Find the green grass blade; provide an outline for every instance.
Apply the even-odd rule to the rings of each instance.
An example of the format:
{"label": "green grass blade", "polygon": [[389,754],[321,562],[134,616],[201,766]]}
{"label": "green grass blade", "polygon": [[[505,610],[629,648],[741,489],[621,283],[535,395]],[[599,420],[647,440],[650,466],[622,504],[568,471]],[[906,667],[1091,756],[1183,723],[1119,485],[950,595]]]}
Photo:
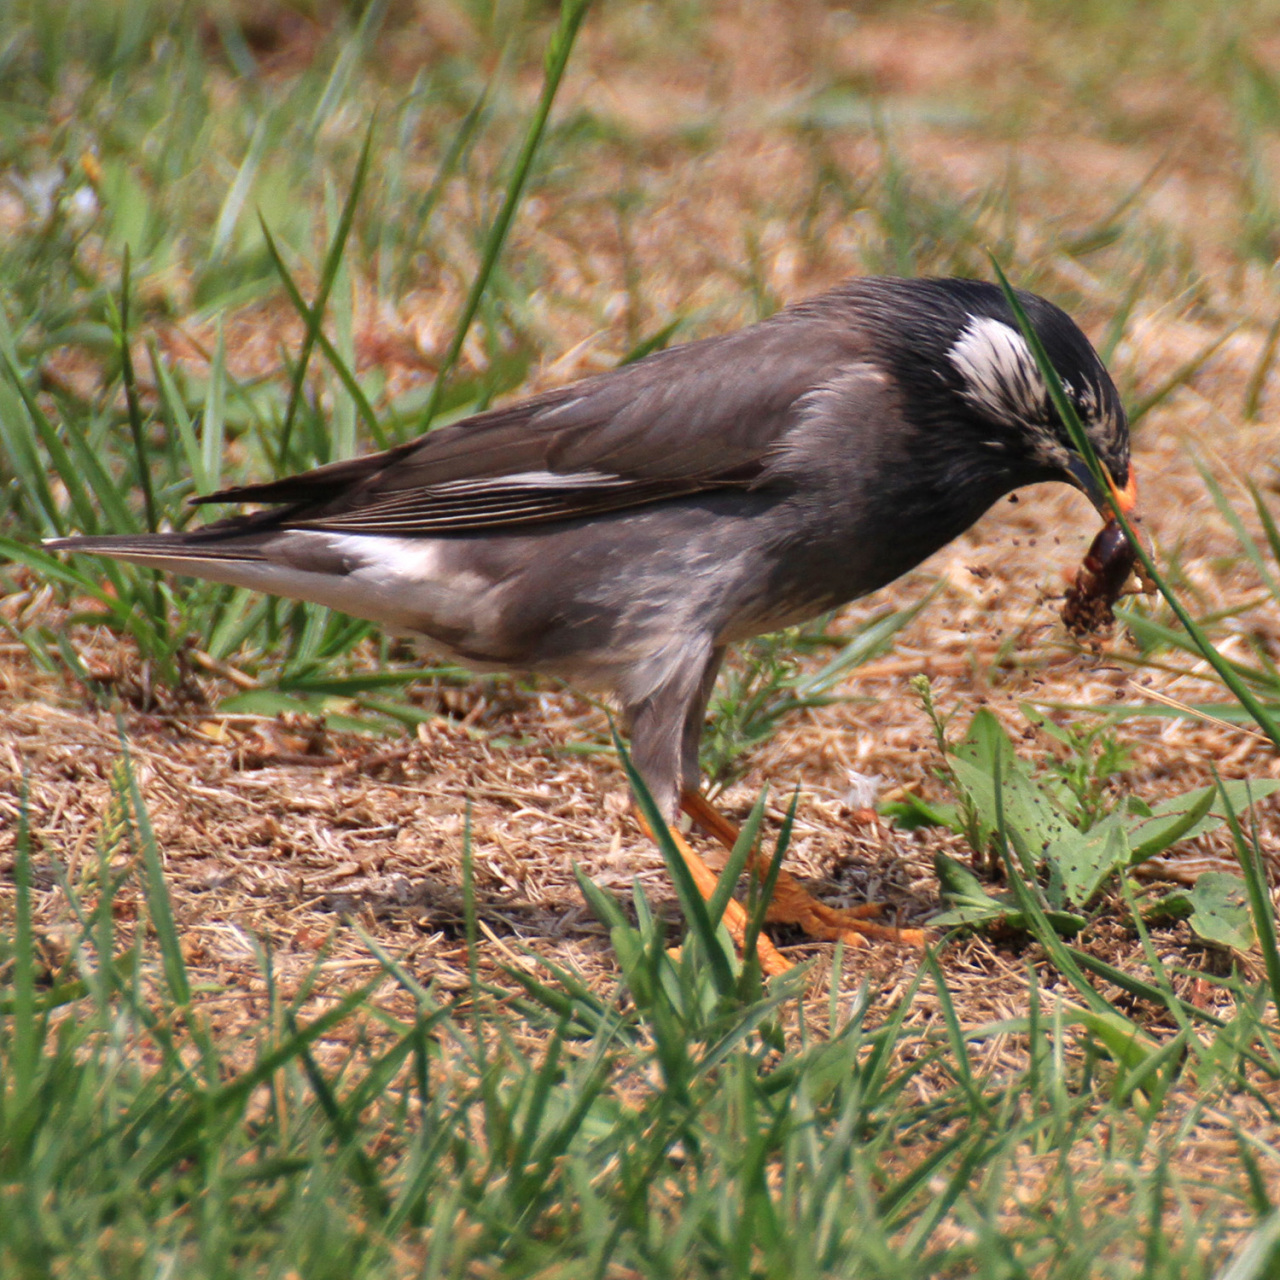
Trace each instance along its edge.
{"label": "green grass blade", "polygon": [[1280,1212],[1272,1210],[1247,1237],[1233,1256],[1228,1266],[1218,1274],[1215,1280],[1272,1280],[1276,1274],[1277,1256],[1280,1252]]}
{"label": "green grass blade", "polygon": [[625,353],[618,363],[620,367],[636,362],[657,351],[665,349],[685,322],[685,316],[678,316],[647,337],[637,343]]}
{"label": "green grass blade", "polygon": [[1135,403],[1128,414],[1131,429],[1136,427],[1143,417],[1156,408],[1190,380],[1227,341],[1239,331],[1240,325],[1234,324],[1204,346],[1201,350],[1181,365],[1154,389]]}
{"label": "green grass blade", "polygon": [[[350,1162],[354,1178],[362,1191],[365,1206],[370,1216],[376,1220],[385,1219],[391,1206],[391,1198],[383,1185],[375,1164],[361,1145],[359,1131],[338,1101],[328,1081],[316,1062],[308,1045],[299,1047],[298,1056],[322,1111],[332,1126],[337,1139],[339,1152]],[[290,1016],[290,1031],[296,1033],[296,1025]]]}
{"label": "green grass blade", "polygon": [[1256,839],[1247,840],[1226,788],[1214,770],[1224,809],[1247,890],[1257,943],[1262,956],[1275,1009],[1280,1013],[1280,949],[1278,945],[1275,912],[1269,889],[1269,880],[1261,850]]}
{"label": "green grass blade", "polygon": [[[15,885],[11,1030],[12,1045],[9,1051],[13,1083],[17,1100],[30,1098],[35,1089],[41,1039],[36,1016],[35,983],[36,960],[31,901],[32,879],[27,777],[24,771],[19,799],[19,812],[14,871]],[[6,1047],[0,1034],[0,1052]]]}
{"label": "green grass blade", "polygon": [[625,747],[615,732],[614,741],[634,798],[662,854],[676,889],[682,909],[710,964],[716,988],[723,997],[732,991],[734,983],[732,968],[705,902],[698,890],[691,873],[672,837],[666,818],[659,810],[642,778],[636,770]]}
{"label": "green grass blade", "polygon": [[210,242],[209,261],[215,262],[224,256],[230,244],[237,223],[247,201],[263,159],[269,139],[269,116],[264,113],[259,119],[252,135],[244,157],[219,211]]}
{"label": "green grass blade", "polygon": [[708,916],[713,926],[718,925],[723,915],[733,891],[742,873],[749,855],[757,840],[763,818],[767,792],[761,791],[748,818],[741,828],[737,839],[719,879],[715,890],[707,905]]}
{"label": "green grass blade", "polygon": [[539,1136],[542,1121],[553,1086],[560,1069],[561,1056],[569,1019],[562,1018],[552,1034],[543,1054],[543,1059],[535,1075],[532,1089],[512,1153],[509,1172],[517,1180],[524,1172]]}
{"label": "green grass blade", "polygon": [[[400,264],[396,277],[396,289],[401,292],[407,287],[412,273],[413,259],[428,223],[447,184],[454,175],[473,144],[487,111],[495,76],[488,79],[457,129],[427,191],[418,206],[412,227],[405,236]],[[505,53],[499,60],[500,65],[505,62]]]}
{"label": "green grass blade", "polygon": [[940,580],[917,602],[903,609],[883,615],[862,626],[831,660],[811,676],[801,679],[795,686],[796,698],[801,699],[821,697],[837,685],[847,672],[872,660],[888,650],[894,637],[917,617],[936,597],[946,584]]}
{"label": "green grass blade", "polygon": [[158,849],[147,809],[138,786],[130,755],[122,718],[117,715],[117,729],[121,744],[123,767],[140,857],[146,873],[146,897],[152,925],[159,941],[164,971],[172,998],[185,1011],[190,1012],[191,989]]}
{"label": "green grass blade", "polygon": [[748,920],[744,940],[744,955],[748,966],[758,965],[757,943],[765,922],[769,904],[771,902],[786,851],[789,845],[799,798],[798,786],[793,795],[786,815],[780,829],[765,877],[759,884],[757,893],[752,885],[754,896],[748,898]]}
{"label": "green grass blade", "polygon": [[1249,479],[1247,483],[1254,506],[1265,535],[1273,559],[1280,567],[1280,531],[1269,507],[1263,498],[1261,492],[1253,480]]}
{"label": "green grass blade", "polygon": [[486,1050],[480,1022],[481,1014],[478,937],[478,921],[476,908],[472,832],[472,805],[468,799],[464,817],[461,869],[468,976],[476,1035],[476,1048],[483,1075]]}
{"label": "green grass blade", "polygon": [[[278,1070],[298,1060],[301,1051],[344,1021],[365,1003],[384,978],[380,974],[369,983],[348,993],[311,1022],[292,1030],[288,1037],[261,1055],[251,1068],[209,1091],[192,1097],[175,1115],[167,1131],[160,1135],[138,1170],[139,1185],[145,1185],[162,1172],[189,1158],[199,1142],[202,1133],[215,1118],[232,1114],[244,1105],[249,1096]],[[139,1117],[138,1130],[144,1133],[148,1128],[145,1117]]]}
{"label": "green grass blade", "polygon": [[591,880],[577,863],[574,863],[574,875],[585,900],[598,920],[611,930],[630,928],[629,923],[621,908],[611,894],[605,892]]}
{"label": "green grass blade", "polygon": [[1192,461],[1221,516],[1231,529],[1245,554],[1254,567],[1273,600],[1280,604],[1280,584],[1272,573],[1259,547],[1230,503],[1216,479],[1200,459],[1192,455]]}
{"label": "green grass blade", "polygon": [[[1064,944],[1066,951],[1075,963],[1132,995],[1160,1004],[1165,1000],[1164,993],[1159,988],[1109,964],[1094,956]],[[1183,1015],[1193,1020],[1218,1028],[1226,1025],[1222,1019],[1178,997],[1178,1006]]]}
{"label": "green grass blade", "polygon": [[957,1077],[972,1109],[979,1113],[987,1111],[987,1106],[974,1079],[968,1048],[942,967],[933,948],[929,947],[925,950],[924,960],[933,978],[936,993],[952,1053],[952,1061],[948,1066]]}
{"label": "green grass blade", "polygon": [[15,488],[42,523],[41,533],[62,536],[68,531],[68,523],[52,491],[45,463],[40,456],[32,426],[34,422],[21,376],[9,351],[0,345],[0,357],[11,385],[0,385],[0,443],[7,468],[12,475]]}
{"label": "green grass blade", "polygon": [[181,462],[189,474],[194,491],[198,493],[209,491],[203,471],[203,460],[192,417],[175,383],[173,375],[153,338],[147,341],[147,350],[163,418],[170,430],[179,442],[181,453],[180,459],[171,454],[170,463]]}
{"label": "green grass blade", "polygon": [[1115,310],[1097,350],[1104,366],[1109,366],[1120,343],[1137,302],[1148,283],[1146,270],[1137,273],[1119,305]]}
{"label": "green grass blade", "polygon": [[[29,391],[20,373],[6,352],[0,349],[0,354],[10,378],[24,405],[30,421],[49,455],[53,471],[66,488],[78,526],[83,530],[94,531],[99,527],[97,511],[89,498],[82,481],[80,468],[75,464],[54,427]],[[66,523],[46,481],[42,486],[42,503],[47,513],[56,519],[55,526],[60,534],[66,531]]]}
{"label": "green grass blade", "polygon": [[129,310],[131,287],[131,250],[126,242],[123,255],[120,304],[117,316],[121,377],[126,399],[127,416],[134,448],[138,482],[142,490],[148,531],[155,532],[159,526],[158,514],[144,438],[144,428],[138,393],[137,380],[130,347],[129,326]]}
{"label": "green grass blade", "polygon": [[284,264],[282,257],[261,215],[259,219],[270,255],[306,328],[301,349],[293,373],[278,449],[278,458],[283,465],[289,456],[290,438],[304,387],[310,357],[320,335],[326,308],[345,253],[360,197],[367,179],[375,127],[371,121],[366,133],[350,188],[322,266],[319,285],[311,305],[304,302]]}
{"label": "green grass blade", "polygon": [[340,53],[311,115],[307,132],[313,138],[322,130],[347,95],[347,87],[357,66],[370,49],[389,7],[389,0],[374,0],[364,10],[355,31],[343,40]]}
{"label": "green grass blade", "polygon": [[1242,415],[1246,421],[1256,421],[1258,417],[1263,393],[1275,361],[1277,347],[1280,342],[1280,315],[1270,327],[1262,345],[1258,359],[1246,385],[1242,406]]}
{"label": "green grass blade", "polygon": [[0,535],[0,554],[15,562],[25,564],[45,578],[62,583],[75,591],[92,597],[109,610],[119,609],[121,603],[118,597],[112,596],[90,577],[65,564],[50,553]]}
{"label": "green grass blade", "polygon": [[[304,343],[303,358],[309,358],[312,346],[318,346],[355,404],[356,410],[372,435],[377,447],[385,448],[388,442],[374,411],[353,373],[321,327],[322,318],[319,299],[314,307],[307,304],[291,274],[265,221],[261,221],[260,225],[272,261],[293,306],[306,323],[309,343]],[[277,452],[276,464],[279,469],[288,468],[288,453],[297,404],[291,388],[290,408]],[[300,360],[294,374],[293,386],[297,387],[300,401],[305,364]],[[335,276],[341,263],[340,254],[334,264]]]}
{"label": "green grass blade", "polygon": [[1128,877],[1122,874],[1119,878],[1120,890],[1139,938],[1146,964],[1156,979],[1155,987],[1168,1011],[1186,1037],[1188,1042],[1198,1054],[1202,1046],[1192,1030],[1192,1021],[1182,1008],[1182,1004],[1173,988],[1165,966],[1153,942],[1134,895]]}
{"label": "green grass blade", "polygon": [[227,382],[225,340],[221,315],[216,324],[215,350],[209,371],[209,379],[201,419],[202,471],[210,492],[220,488],[226,435],[226,386]]}
{"label": "green grass blade", "polygon": [[438,410],[448,378],[457,362],[483,298],[523,195],[524,188],[543,137],[548,119],[579,30],[592,0],[561,0],[559,22],[547,50],[544,67],[544,80],[539,102],[528,128],[498,213],[485,240],[480,266],[455,327],[452,339],[437,373],[430,397],[419,419],[419,430],[424,432],[429,429]]}

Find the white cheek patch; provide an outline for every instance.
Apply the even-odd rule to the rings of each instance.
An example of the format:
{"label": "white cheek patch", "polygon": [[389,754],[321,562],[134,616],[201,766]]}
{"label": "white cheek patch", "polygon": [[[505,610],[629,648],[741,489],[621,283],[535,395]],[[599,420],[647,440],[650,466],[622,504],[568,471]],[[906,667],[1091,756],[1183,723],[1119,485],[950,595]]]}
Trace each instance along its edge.
{"label": "white cheek patch", "polygon": [[1008,325],[991,317],[973,317],[948,352],[948,358],[963,378],[966,387],[962,393],[971,403],[995,420],[1015,425],[1032,424],[1043,417],[1047,398],[1047,389],[1034,357],[1022,335]]}

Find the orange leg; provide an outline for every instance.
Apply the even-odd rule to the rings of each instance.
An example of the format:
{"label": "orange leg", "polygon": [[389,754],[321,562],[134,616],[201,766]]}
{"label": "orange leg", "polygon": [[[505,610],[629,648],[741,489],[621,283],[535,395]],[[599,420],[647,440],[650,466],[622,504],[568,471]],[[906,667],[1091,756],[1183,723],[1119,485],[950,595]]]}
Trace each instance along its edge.
{"label": "orange leg", "polygon": [[[702,897],[709,901],[717,887],[718,876],[689,845],[679,832],[669,828],[670,834]],[[762,935],[757,938],[757,953],[763,972],[772,976],[788,971],[793,966],[773,945],[768,938]],[[724,912],[723,920],[730,935],[740,951],[744,949],[748,922],[745,909],[731,897]],[[641,828],[653,839],[653,833],[643,815],[635,808],[634,814]]]}
{"label": "orange leg", "polygon": [[[918,929],[900,929],[868,921],[865,917],[879,913],[881,906],[874,903],[850,909],[834,908],[815,898],[783,869],[778,875],[767,917],[770,921],[797,924],[813,937],[826,940],[843,940],[847,945],[866,946],[871,939],[921,947],[926,943],[925,931]],[[735,825],[715,809],[699,792],[683,791],[681,797],[681,807],[696,824],[732,851],[739,833]],[[769,860],[754,851],[748,863],[762,879],[767,875]]]}

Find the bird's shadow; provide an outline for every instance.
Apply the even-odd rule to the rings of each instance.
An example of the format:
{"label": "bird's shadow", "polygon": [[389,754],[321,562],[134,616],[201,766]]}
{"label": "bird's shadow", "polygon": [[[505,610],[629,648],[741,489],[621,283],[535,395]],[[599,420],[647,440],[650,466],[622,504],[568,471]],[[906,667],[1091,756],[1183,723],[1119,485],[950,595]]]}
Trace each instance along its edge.
{"label": "bird's shadow", "polygon": [[[466,903],[461,883],[450,878],[430,873],[422,873],[388,891],[369,887],[335,890],[324,894],[317,908],[345,918],[361,918],[400,927],[410,925],[421,932],[440,933],[446,940],[462,942],[466,940]],[[585,903],[539,904],[477,888],[474,895],[476,918],[500,937],[564,940],[572,937],[602,933]]]}

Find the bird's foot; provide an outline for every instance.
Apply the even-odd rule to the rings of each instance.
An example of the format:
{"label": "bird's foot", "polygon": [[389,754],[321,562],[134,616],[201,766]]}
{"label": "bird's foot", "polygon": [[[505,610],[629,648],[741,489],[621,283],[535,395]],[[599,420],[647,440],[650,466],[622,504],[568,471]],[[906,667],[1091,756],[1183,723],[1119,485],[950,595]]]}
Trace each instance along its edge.
{"label": "bird's foot", "polygon": [[876,940],[923,948],[927,941],[925,932],[917,928],[900,928],[879,923],[867,918],[882,913],[883,903],[870,903],[852,908],[835,908],[816,898],[787,872],[780,870],[766,917],[769,922],[796,924],[812,937],[824,940],[842,940],[849,946],[864,947]]}
{"label": "bird's foot", "polygon": [[[689,871],[700,894],[706,900],[711,900],[718,883],[718,876],[692,848],[678,831],[668,828],[672,840]],[[726,906],[722,920],[740,954],[744,951],[748,926],[747,913],[740,903],[730,897]],[[790,971],[792,965],[773,945],[768,938],[761,935],[756,939],[756,952],[763,972],[770,977]],[[643,815],[635,809],[635,816],[642,829],[651,839],[655,837]]]}
{"label": "bird's foot", "polygon": [[[881,914],[884,905],[875,903],[844,909],[832,907],[816,898],[786,871],[780,870],[766,917],[770,922],[796,924],[811,936],[823,940],[843,940],[847,945],[863,947],[875,940],[923,948],[928,941],[924,930],[913,928],[904,929],[873,922],[866,917]],[[681,794],[681,807],[698,826],[732,850],[739,835],[738,828],[697,792],[686,791]],[[768,869],[766,861],[756,854],[751,864],[763,878]]]}

